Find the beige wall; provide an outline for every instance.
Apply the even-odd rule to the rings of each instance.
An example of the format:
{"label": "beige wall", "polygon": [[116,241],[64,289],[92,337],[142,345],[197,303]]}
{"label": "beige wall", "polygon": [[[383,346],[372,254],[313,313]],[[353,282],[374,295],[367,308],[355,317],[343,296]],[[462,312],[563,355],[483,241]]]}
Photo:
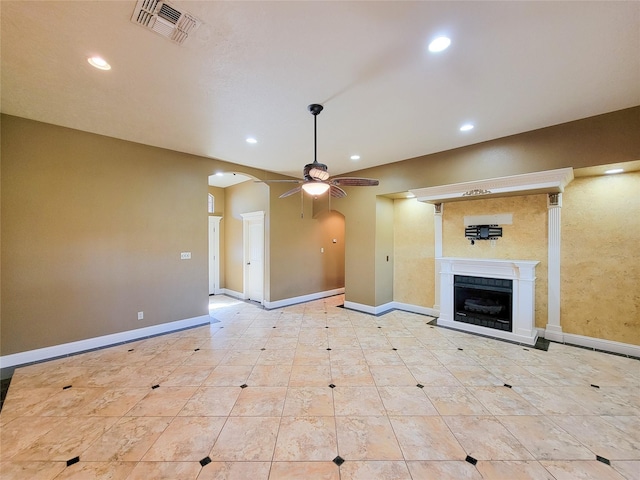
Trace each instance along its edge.
{"label": "beige wall", "polygon": [[376,306],[376,282],[375,275],[376,261],[375,250],[376,228],[376,192],[379,187],[364,187],[360,188],[349,188],[348,197],[341,199],[340,206],[336,208],[345,215],[345,235],[346,239],[345,252],[345,300],[353,303],[371,306]]}
{"label": "beige wall", "polygon": [[562,272],[561,295],[561,317],[563,332],[640,345],[640,172],[619,175],[578,178],[568,185],[563,195],[561,268]]}
{"label": "beige wall", "polygon": [[[243,223],[242,214],[260,211],[265,212],[265,247],[268,252],[268,235],[269,193],[268,187],[264,184],[247,181],[225,189],[225,213],[222,221],[225,225],[225,248],[224,252],[225,274],[225,280],[224,287],[238,293],[243,293]],[[264,282],[268,282],[268,274]]]}
{"label": "beige wall", "polygon": [[[540,262],[536,267],[535,308],[536,326],[542,328],[546,326],[548,317],[547,308],[548,283],[547,198],[546,194],[475,200],[447,203],[443,207],[443,256],[448,257],[476,258],[487,259],[531,260]],[[512,214],[513,225],[502,225],[503,237],[495,241],[493,247],[491,241],[476,241],[473,246],[465,237],[464,228],[464,215],[490,215],[492,214]]]}
{"label": "beige wall", "polygon": [[[224,288],[225,282],[225,249],[226,245],[225,238],[225,222],[220,220],[219,227],[219,253],[220,251],[219,260],[219,288]],[[218,216],[224,218],[225,206],[225,198],[226,194],[224,188],[208,186],[208,193],[214,195],[214,213],[209,215]]]}
{"label": "beige wall", "polygon": [[378,197],[376,200],[376,227],[375,250],[375,271],[376,291],[375,306],[383,305],[393,301],[394,297],[393,286],[394,256],[393,232],[394,216],[394,207],[392,199],[385,197]]}
{"label": "beige wall", "polygon": [[[326,196],[316,202],[306,193],[301,201],[301,193],[282,199],[277,197],[291,188],[291,184],[271,184],[271,216],[270,220],[272,246],[278,245],[270,250],[271,285],[270,300],[274,301],[342,288],[345,284],[345,220],[343,215],[334,209],[336,202],[332,201],[330,212]],[[331,242],[335,237],[336,243]]]}
{"label": "beige wall", "polygon": [[[3,355],[94,337],[207,314],[207,162],[201,158],[8,116],[2,116],[2,302],[1,351]],[[192,261],[179,260],[181,251],[191,251]],[[144,320],[137,320],[138,311],[144,311]]]}
{"label": "beige wall", "polygon": [[399,199],[394,201],[394,222],[393,226],[394,242],[394,301],[432,308],[436,304],[435,297],[435,257],[434,234],[434,206],[430,204],[416,201],[416,199]]}

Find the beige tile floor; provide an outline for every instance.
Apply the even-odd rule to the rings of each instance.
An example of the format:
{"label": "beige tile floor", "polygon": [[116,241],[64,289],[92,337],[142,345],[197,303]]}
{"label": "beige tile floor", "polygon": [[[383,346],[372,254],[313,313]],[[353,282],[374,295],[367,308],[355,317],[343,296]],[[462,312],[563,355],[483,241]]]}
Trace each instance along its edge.
{"label": "beige tile floor", "polygon": [[[640,361],[553,343],[547,352],[427,325],[431,318],[398,311],[376,317],[340,308],[344,297],[340,296],[270,311],[223,296],[211,297],[211,314],[219,323],[17,369],[0,416],[0,476],[4,479],[169,479],[173,480],[392,479],[559,479],[640,479]],[[338,456],[345,460],[341,467],[332,462]]]}

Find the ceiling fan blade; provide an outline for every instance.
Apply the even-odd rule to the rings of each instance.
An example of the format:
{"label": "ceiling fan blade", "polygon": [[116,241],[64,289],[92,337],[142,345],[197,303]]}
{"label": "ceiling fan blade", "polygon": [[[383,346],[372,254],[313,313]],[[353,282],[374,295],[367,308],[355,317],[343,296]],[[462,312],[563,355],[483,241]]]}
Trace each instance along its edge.
{"label": "ceiling fan blade", "polygon": [[347,186],[375,186],[379,185],[379,180],[375,179],[364,178],[356,177],[339,177],[331,180],[332,185]]}
{"label": "ceiling fan blade", "polygon": [[344,190],[337,186],[331,184],[330,189],[330,193],[331,197],[338,198],[342,198],[346,196],[347,196],[347,194]]}
{"label": "ceiling fan blade", "polygon": [[298,186],[286,192],[279,196],[279,198],[285,198],[289,196],[293,195],[301,191],[302,187],[303,186]]}
{"label": "ceiling fan blade", "polygon": [[254,183],[303,183],[303,180],[255,180]]}

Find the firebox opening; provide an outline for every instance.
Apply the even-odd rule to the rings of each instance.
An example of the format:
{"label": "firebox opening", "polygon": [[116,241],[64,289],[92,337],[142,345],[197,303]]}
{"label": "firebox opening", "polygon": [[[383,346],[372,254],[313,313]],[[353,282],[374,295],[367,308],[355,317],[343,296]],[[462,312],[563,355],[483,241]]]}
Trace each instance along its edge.
{"label": "firebox opening", "polygon": [[512,331],[512,295],[513,291],[512,280],[507,279],[490,278],[454,275],[454,321],[462,322],[499,330]]}

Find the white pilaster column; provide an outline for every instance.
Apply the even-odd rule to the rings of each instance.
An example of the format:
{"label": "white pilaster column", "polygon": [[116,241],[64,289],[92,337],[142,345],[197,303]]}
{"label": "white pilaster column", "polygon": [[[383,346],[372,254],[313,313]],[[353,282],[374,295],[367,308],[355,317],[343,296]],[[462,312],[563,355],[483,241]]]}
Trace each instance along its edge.
{"label": "white pilaster column", "polygon": [[548,194],[548,302],[548,321],[545,331],[545,338],[554,341],[563,342],[564,338],[560,321],[560,297],[561,287],[560,280],[561,270],[560,266],[561,254],[561,217],[562,197],[561,193]]}
{"label": "white pilaster column", "polygon": [[442,225],[443,203],[434,204],[435,211],[434,214],[434,242],[435,250],[434,248],[435,264],[435,299],[434,310],[440,311],[440,275],[441,267],[439,259],[442,257]]}

